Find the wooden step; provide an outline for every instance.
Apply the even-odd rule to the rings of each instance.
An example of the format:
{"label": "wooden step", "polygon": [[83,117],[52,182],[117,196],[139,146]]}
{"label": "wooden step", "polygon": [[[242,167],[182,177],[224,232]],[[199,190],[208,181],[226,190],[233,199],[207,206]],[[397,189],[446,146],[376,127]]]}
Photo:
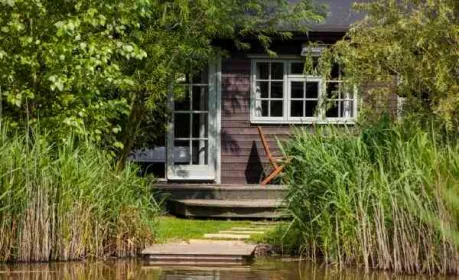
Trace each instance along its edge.
{"label": "wooden step", "polygon": [[240,200],[228,200],[206,199],[171,199],[169,201],[170,211],[175,214],[186,217],[218,218],[246,218],[269,219],[274,219],[282,217],[282,214],[279,210],[282,205],[282,201],[275,199]]}
{"label": "wooden step", "polygon": [[153,187],[157,196],[165,196],[169,199],[213,199],[228,200],[251,199],[283,199],[286,194],[286,186],[278,185],[268,185],[264,186],[258,185],[235,185],[227,184],[223,185],[201,184],[181,184],[168,183],[164,184],[157,184]]}

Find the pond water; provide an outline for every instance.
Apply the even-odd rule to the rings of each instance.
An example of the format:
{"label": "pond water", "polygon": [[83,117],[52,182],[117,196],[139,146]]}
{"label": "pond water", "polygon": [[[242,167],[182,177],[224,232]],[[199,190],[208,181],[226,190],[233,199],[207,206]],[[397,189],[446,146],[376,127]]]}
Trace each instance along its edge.
{"label": "pond water", "polygon": [[[417,280],[424,279],[433,279],[426,276],[396,276],[386,272],[373,272],[366,274],[361,270],[355,269],[338,270],[322,265],[316,265],[308,262],[291,259],[270,258],[256,260],[253,264],[245,266],[223,267],[199,267],[177,266],[163,266],[159,267],[148,265],[141,260],[117,260],[94,262],[74,262],[43,264],[26,264],[0,265],[0,279],[42,280],[73,279],[83,280],[92,279],[135,279],[146,280],[165,279],[169,280],[184,279],[211,280],[262,280],[273,279],[277,280],[284,279],[292,280],[307,279],[315,280],[321,279],[332,280],[336,279],[343,280],[366,279],[370,280],[409,279]],[[436,277],[436,279],[459,279],[454,277]]]}

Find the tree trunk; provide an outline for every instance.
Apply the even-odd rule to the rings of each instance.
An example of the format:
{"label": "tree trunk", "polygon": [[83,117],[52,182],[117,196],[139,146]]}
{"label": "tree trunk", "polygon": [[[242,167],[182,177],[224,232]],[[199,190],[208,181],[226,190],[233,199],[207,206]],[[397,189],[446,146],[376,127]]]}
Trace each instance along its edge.
{"label": "tree trunk", "polygon": [[120,152],[118,159],[117,168],[119,169],[123,169],[135,143],[135,138],[141,123],[142,119],[146,112],[146,107],[144,102],[142,98],[143,94],[135,94],[134,99],[132,103],[130,114],[128,119],[125,123],[124,132],[123,139],[122,137],[123,148]]}

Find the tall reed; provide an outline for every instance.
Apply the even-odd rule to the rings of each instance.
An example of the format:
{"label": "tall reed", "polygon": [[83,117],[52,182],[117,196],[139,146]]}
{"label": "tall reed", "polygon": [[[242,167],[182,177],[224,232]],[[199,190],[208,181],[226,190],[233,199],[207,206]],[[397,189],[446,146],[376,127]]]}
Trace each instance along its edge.
{"label": "tall reed", "polygon": [[152,239],[153,225],[153,217],[157,208],[151,196],[151,191],[145,179],[137,177],[135,166],[128,166],[122,171],[115,171],[113,160],[103,151],[91,143],[72,140],[60,143],[51,143],[46,135],[38,133],[27,135],[8,134],[5,129],[0,129],[0,261],[40,261],[80,259],[89,257],[126,256],[135,254],[144,244]]}
{"label": "tall reed", "polygon": [[449,138],[411,123],[404,123],[397,125],[389,125],[368,129],[357,135],[353,132],[327,128],[314,133],[304,130],[297,130],[294,137],[285,146],[285,152],[293,158],[287,168],[285,179],[289,186],[289,193],[287,198],[288,208],[293,217],[291,229],[297,232],[297,249],[306,256],[313,258],[323,258],[328,262],[340,265],[355,264],[363,266],[367,269],[374,268],[409,273],[459,273],[459,255],[457,234],[459,227],[459,204],[457,199],[459,191],[459,144],[456,139]]}

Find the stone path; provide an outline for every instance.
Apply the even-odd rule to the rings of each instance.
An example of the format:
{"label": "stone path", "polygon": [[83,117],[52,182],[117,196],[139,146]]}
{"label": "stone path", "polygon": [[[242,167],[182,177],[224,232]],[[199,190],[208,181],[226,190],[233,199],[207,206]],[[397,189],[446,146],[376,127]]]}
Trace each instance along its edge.
{"label": "stone path", "polygon": [[274,229],[275,223],[265,223],[253,222],[247,227],[235,227],[215,233],[204,234],[203,239],[190,240],[187,242],[177,242],[162,244],[156,244],[143,250],[142,253],[152,264],[174,264],[189,265],[193,264],[210,265],[220,265],[239,264],[247,262],[253,256],[256,245],[242,241],[247,240],[256,235],[265,234],[270,230]]}
{"label": "stone path", "polygon": [[262,235],[273,229],[273,223],[268,223],[270,224],[265,223],[261,224],[258,222],[252,222],[249,227],[235,227],[225,230],[220,231],[217,233],[213,233],[205,234],[204,237],[205,239],[234,240],[247,240],[256,235]]}

